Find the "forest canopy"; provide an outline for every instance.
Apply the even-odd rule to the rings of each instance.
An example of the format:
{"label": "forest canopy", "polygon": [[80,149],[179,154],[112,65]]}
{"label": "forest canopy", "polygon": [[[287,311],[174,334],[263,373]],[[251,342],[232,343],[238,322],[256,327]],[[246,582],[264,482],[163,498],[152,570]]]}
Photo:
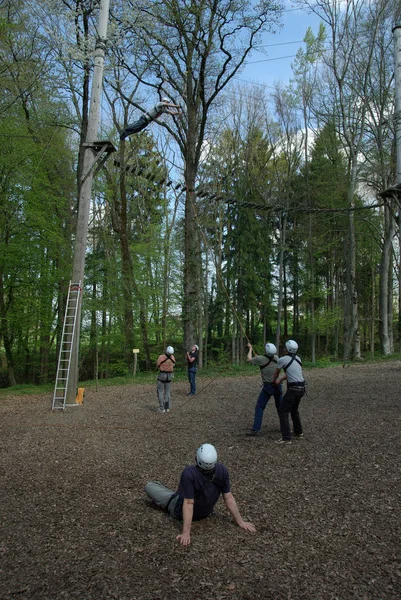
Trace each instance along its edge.
{"label": "forest canopy", "polygon": [[[139,348],[139,367],[149,371],[167,344],[173,345],[183,366],[185,351],[195,342],[200,348],[200,366],[243,362],[246,342],[250,339],[261,354],[266,340],[281,348],[287,338],[296,338],[305,358],[361,359],[364,355],[391,355],[401,344],[400,194],[384,193],[397,183],[397,167],[393,26],[401,18],[399,1],[323,0],[318,3],[299,2],[300,6],[317,14],[321,24],[317,31],[307,30],[292,67],[292,80],[269,89],[239,82],[238,76],[265,32],[273,32],[280,24],[283,8],[279,2],[264,0],[258,3],[166,0],[158,2],[113,0],[110,7],[99,138],[112,141],[116,149],[97,174],[93,184],[85,265],[80,351],[80,379],[107,378],[132,371],[132,348]],[[0,386],[51,382],[55,378],[74,250],[99,11],[98,0],[4,0],[0,10]],[[164,116],[139,133],[120,142],[121,131],[165,96],[181,107],[180,115]]]}

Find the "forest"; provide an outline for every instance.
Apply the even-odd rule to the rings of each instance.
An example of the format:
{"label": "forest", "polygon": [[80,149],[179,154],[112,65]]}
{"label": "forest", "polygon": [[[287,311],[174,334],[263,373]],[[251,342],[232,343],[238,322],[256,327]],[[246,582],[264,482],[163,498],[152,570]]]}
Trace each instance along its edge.
{"label": "forest", "polygon": [[[349,361],[401,351],[400,182],[397,178],[396,124],[393,27],[400,21],[401,4],[395,0],[338,0],[298,1],[297,5],[318,15],[321,27],[301,33],[305,41],[292,64],[292,78],[287,85],[277,82],[273,89],[241,82],[238,76],[264,34],[279,27],[285,3],[268,0],[252,3],[242,0],[111,0],[98,139],[111,141],[116,148],[94,178],[85,266],[79,367],[81,379],[104,379],[131,373],[134,347],[139,349],[139,369],[152,371],[157,357],[169,343],[180,358],[194,342],[200,346],[200,367],[243,363],[248,339],[262,354],[266,340],[281,348],[287,338],[297,339],[301,355],[313,363],[320,359]],[[1,0],[0,13],[0,387],[54,382],[73,258],[99,13],[100,0]],[[120,142],[122,129],[165,96],[181,107],[181,115],[164,116],[138,134]]]}

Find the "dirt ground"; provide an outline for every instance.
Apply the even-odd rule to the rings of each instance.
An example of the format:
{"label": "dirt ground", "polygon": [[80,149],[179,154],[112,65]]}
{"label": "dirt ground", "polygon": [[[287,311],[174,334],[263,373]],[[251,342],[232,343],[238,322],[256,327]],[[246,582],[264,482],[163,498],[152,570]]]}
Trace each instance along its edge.
{"label": "dirt ground", "polygon": [[[267,599],[346,600],[351,599],[378,600],[401,599],[400,414],[401,361],[307,370],[308,395],[300,402],[305,438],[287,447],[277,446],[278,422],[273,401],[267,406],[261,438],[247,437],[259,388],[259,372],[250,366],[249,377],[208,379],[198,376],[198,396],[187,399],[187,383],[172,382],[172,413],[157,414],[156,385],[137,385],[87,390],[83,406],[51,412],[51,396],[11,396],[0,400],[0,600],[173,600],[244,600]],[[220,500],[213,517],[193,524],[191,546],[184,548],[175,541],[181,525],[150,505],[143,491],[148,479],[158,479],[175,489],[184,466],[193,462],[195,450],[203,442],[213,443],[230,471],[232,491],[243,515],[258,528],[254,535],[238,528]]]}

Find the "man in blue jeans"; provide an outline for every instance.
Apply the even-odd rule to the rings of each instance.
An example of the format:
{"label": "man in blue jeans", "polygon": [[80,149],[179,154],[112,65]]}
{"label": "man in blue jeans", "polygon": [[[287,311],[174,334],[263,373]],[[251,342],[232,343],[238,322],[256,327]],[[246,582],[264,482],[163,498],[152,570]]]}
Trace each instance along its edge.
{"label": "man in blue jeans", "polygon": [[188,378],[190,385],[190,391],[187,396],[194,396],[196,393],[196,376],[198,360],[198,354],[199,348],[195,343],[191,348],[190,352],[186,352],[186,358],[188,366]]}
{"label": "man in blue jeans", "polygon": [[252,429],[247,435],[254,436],[259,436],[261,430],[264,411],[271,396],[274,395],[276,408],[278,415],[282,397],[282,389],[281,385],[273,384],[273,377],[276,371],[278,359],[276,346],[271,343],[267,343],[265,347],[265,355],[252,357],[253,350],[252,346],[249,342],[247,345],[248,349],[247,361],[254,365],[259,365],[262,379],[262,388],[257,401],[255,409],[254,422]]}

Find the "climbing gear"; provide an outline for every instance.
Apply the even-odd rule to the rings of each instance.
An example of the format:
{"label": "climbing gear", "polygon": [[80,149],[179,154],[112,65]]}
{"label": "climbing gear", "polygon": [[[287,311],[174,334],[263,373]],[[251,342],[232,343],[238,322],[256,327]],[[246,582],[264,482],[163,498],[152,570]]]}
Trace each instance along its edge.
{"label": "climbing gear", "polygon": [[277,364],[277,359],[276,361],[273,357],[266,355],[265,355],[268,360],[268,362],[262,365],[259,365],[261,370],[262,370],[268,366],[269,366],[271,362],[273,362]]}
{"label": "climbing gear", "polygon": [[265,352],[266,356],[271,357],[272,357],[277,354],[277,349],[275,345],[271,343],[267,343],[265,347]]}
{"label": "climbing gear", "polygon": [[283,368],[283,369],[285,373],[294,361],[297,362],[302,368],[302,364],[301,361],[297,359],[296,354],[294,354],[291,359],[289,363],[284,367]]}
{"label": "climbing gear", "polygon": [[296,354],[298,350],[298,343],[293,340],[288,340],[285,344],[286,350],[291,354]]}
{"label": "climbing gear", "polygon": [[208,471],[212,470],[215,466],[217,461],[217,452],[214,446],[210,444],[206,443],[201,445],[198,449],[196,453],[196,461],[199,467],[203,470]]}

